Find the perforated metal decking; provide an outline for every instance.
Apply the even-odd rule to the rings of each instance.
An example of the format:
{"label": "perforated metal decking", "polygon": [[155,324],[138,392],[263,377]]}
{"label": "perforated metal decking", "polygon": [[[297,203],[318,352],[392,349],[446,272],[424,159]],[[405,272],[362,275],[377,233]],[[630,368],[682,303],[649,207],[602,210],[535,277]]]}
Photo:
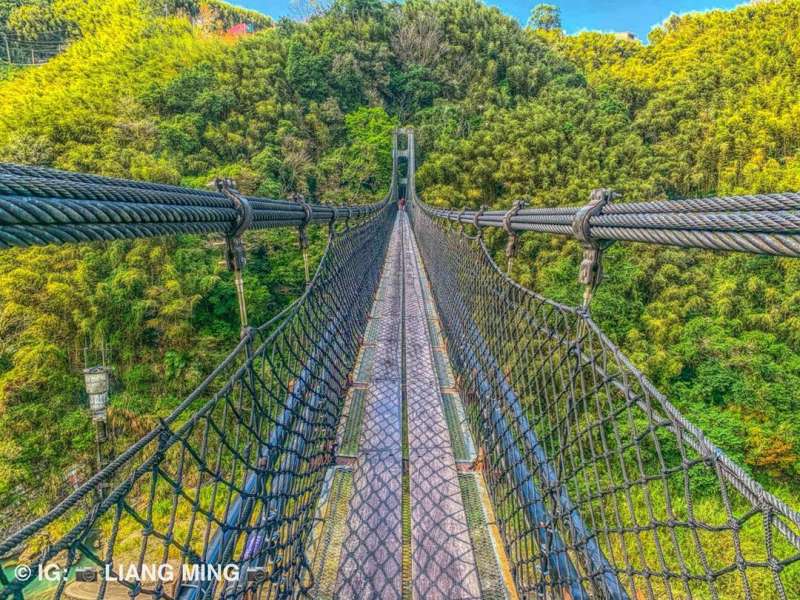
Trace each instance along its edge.
{"label": "perforated metal decking", "polygon": [[[313,567],[315,578],[314,595],[319,598],[372,598],[469,599],[510,597],[507,574],[504,578],[500,546],[489,525],[491,512],[480,474],[469,472],[474,459],[474,446],[464,425],[464,414],[449,369],[428,285],[405,213],[398,214],[378,292],[340,430],[339,465],[332,471],[321,519]],[[409,508],[404,520],[403,505]]]}
{"label": "perforated metal decking", "polygon": [[401,403],[402,398],[401,345],[401,309],[402,303],[400,279],[402,268],[398,235],[393,233],[379,297],[374,306],[371,319],[377,322],[377,338],[375,344],[364,348],[358,373],[369,373],[359,447],[353,475],[353,494],[349,504],[349,511],[336,588],[336,598],[400,598],[402,583],[402,544],[401,521],[402,471]]}

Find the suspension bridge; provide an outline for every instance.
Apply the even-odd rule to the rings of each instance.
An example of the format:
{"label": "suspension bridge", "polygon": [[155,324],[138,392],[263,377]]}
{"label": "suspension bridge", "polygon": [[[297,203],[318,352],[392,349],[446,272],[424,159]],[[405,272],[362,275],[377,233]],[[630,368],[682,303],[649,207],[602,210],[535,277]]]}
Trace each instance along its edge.
{"label": "suspension bridge", "polygon": [[[800,598],[800,513],[761,487],[673,406],[602,331],[589,315],[593,291],[602,279],[602,253],[610,243],[626,241],[796,257],[800,254],[800,193],[617,204],[611,191],[595,190],[584,207],[532,209],[518,203],[506,211],[449,211],[427,205],[416,194],[414,130],[401,129],[394,135],[392,184],[383,202],[367,206],[337,207],[243,196],[231,181],[219,181],[217,191],[204,191],[13,165],[0,165],[0,248],[193,233],[225,235],[228,264],[237,275],[242,333],[238,346],[174,412],[42,516],[16,525],[0,546],[0,557],[26,546],[40,548],[30,575],[0,571],[0,598],[161,598],[192,600],[215,597],[605,599]],[[240,276],[245,263],[241,237],[248,229],[298,227],[303,246],[306,226],[328,226],[328,245],[302,296],[267,324],[249,326]],[[586,291],[582,307],[560,305],[516,284],[492,258],[482,234],[489,226],[507,233],[506,261],[514,260],[519,235],[530,230],[577,239],[585,252],[578,276]],[[127,577],[124,565],[237,566],[234,579]],[[64,576],[44,591],[36,586],[36,568],[55,564]]]}

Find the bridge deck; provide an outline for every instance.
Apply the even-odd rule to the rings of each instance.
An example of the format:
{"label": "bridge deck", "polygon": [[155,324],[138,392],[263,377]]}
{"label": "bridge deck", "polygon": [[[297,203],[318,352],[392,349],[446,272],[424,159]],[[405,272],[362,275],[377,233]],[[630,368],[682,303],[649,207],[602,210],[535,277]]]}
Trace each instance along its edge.
{"label": "bridge deck", "polygon": [[474,457],[473,444],[464,425],[463,408],[453,385],[430,292],[406,215],[401,212],[395,225],[382,278],[340,430],[339,456],[341,465],[335,469],[322,518],[324,525],[314,562],[316,598],[402,598],[437,599],[509,598],[509,578],[496,530],[490,526],[492,513],[480,474],[467,472]]}
{"label": "bridge deck", "polygon": [[417,260],[416,247],[405,218],[403,218],[405,273],[405,347],[408,359],[406,365],[406,388],[408,423],[410,490],[412,514],[412,581],[415,597],[465,599],[480,598],[476,566],[470,539],[447,422],[445,418],[428,328],[427,311],[421,284],[422,275]]}
{"label": "bridge deck", "polygon": [[[346,598],[380,597],[388,599],[401,598],[402,572],[401,498],[402,494],[402,423],[401,317],[402,301],[400,279],[403,270],[400,253],[401,241],[395,233],[391,240],[380,291],[374,306],[370,325],[377,328],[375,343],[364,348],[356,382],[366,378],[366,395],[358,454],[353,475],[353,494],[350,502],[346,533],[338,575],[337,597]],[[351,402],[350,415],[354,412]]]}

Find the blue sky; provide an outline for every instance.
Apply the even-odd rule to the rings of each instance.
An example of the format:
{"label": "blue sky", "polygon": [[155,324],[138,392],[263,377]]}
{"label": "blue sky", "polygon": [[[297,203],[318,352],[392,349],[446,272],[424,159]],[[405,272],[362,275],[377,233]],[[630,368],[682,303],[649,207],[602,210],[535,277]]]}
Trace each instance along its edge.
{"label": "blue sky", "polygon": [[[742,3],[743,0],[599,0],[549,0],[561,8],[563,26],[569,34],[584,30],[619,31],[631,31],[644,40],[652,26],[659,24],[673,12],[681,14],[690,11],[701,11],[716,8],[731,8]],[[233,3],[251,8],[274,17],[293,16],[291,0],[232,0]],[[492,0],[487,3],[498,7],[504,12],[525,23],[532,7],[539,1],[509,0]]]}

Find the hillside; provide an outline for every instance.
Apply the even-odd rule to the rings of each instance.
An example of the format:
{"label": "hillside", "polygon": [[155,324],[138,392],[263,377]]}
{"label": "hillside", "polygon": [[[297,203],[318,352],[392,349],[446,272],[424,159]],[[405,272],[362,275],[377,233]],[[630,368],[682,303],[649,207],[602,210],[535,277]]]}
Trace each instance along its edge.
{"label": "hillside", "polygon": [[[437,134],[418,178],[429,200],[451,205],[507,207],[521,195],[533,205],[581,204],[592,187],[610,187],[622,193],[622,201],[790,190],[800,187],[797,64],[800,53],[800,4],[791,1],[759,3],[733,10],[674,18],[652,32],[649,45],[619,40],[613,36],[593,33],[567,36],[549,31],[527,32],[579,69],[572,87],[553,81],[532,99],[488,109],[474,126],[453,136]],[[646,373],[725,449],[760,477],[777,482],[795,482],[800,474],[798,403],[798,265],[792,260],[627,246],[609,250],[604,281],[593,304],[593,314]],[[580,257],[576,247],[551,238],[528,236],[520,253],[534,259],[515,263],[517,280],[551,297],[575,303],[580,293],[574,277]]]}
{"label": "hillside", "polygon": [[[193,5],[167,14],[138,0],[57,0],[52,9],[80,32],[67,50],[42,67],[14,72],[0,86],[0,159],[201,187],[218,175],[234,176],[243,191],[278,197],[296,192],[327,202],[373,199],[386,188],[390,172],[388,136],[394,124],[414,124],[422,160],[417,181],[428,201],[445,205],[505,207],[522,195],[534,205],[578,204],[597,186],[614,187],[624,200],[798,189],[800,0],[754,4],[732,11],[677,18],[655,31],[647,47],[595,33],[571,36],[532,30],[473,0],[412,0],[401,5],[369,0],[342,0],[305,23],[284,20],[237,39],[195,19]],[[117,375],[112,411],[119,447],[149,427],[201,378],[236,337],[236,305],[229,276],[220,264],[220,252],[194,237],[173,240],[110,243],[83,248],[43,248],[0,253],[0,497],[9,497],[15,482],[58,481],[69,464],[92,464],[92,438],[80,393],[85,346],[93,357],[107,347]],[[607,277],[593,304],[594,315],[637,364],[709,435],[777,493],[786,496],[800,472],[800,323],[796,316],[800,269],[792,260],[625,246],[608,251]],[[252,235],[246,287],[254,321],[266,319],[302,289],[302,267],[294,232]],[[559,239],[526,236],[513,273],[519,281],[558,300],[578,301],[578,248]],[[501,253],[504,239],[491,239]]]}

